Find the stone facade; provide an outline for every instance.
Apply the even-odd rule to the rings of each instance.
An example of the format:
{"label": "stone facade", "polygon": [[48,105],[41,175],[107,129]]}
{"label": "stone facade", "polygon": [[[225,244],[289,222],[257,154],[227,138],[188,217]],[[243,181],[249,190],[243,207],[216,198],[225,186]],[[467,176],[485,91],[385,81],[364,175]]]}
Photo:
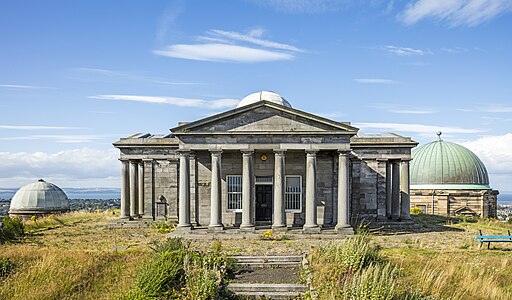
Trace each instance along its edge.
{"label": "stone facade", "polygon": [[[242,230],[252,230],[259,225],[271,225],[274,230],[284,230],[288,227],[300,227],[309,232],[319,232],[321,228],[333,227],[341,231],[359,221],[392,221],[409,220],[409,195],[408,168],[412,148],[418,144],[409,138],[393,135],[374,137],[357,136],[358,129],[346,123],[337,122],[267,101],[261,101],[210,117],[173,128],[170,135],[137,134],[114,143],[119,150],[122,163],[122,219],[166,219],[178,221],[178,229],[185,230],[204,226],[213,231],[221,230],[225,227],[238,227]],[[240,180],[241,190],[228,195],[228,179],[233,175]],[[228,207],[229,196],[240,202],[235,209]],[[290,188],[286,182],[290,176],[301,182]],[[287,207],[293,201],[294,208]]]}

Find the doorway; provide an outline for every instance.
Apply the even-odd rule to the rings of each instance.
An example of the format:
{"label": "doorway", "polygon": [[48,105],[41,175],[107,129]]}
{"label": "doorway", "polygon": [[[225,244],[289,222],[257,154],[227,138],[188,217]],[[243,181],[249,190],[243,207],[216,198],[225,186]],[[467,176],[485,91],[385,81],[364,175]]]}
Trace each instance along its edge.
{"label": "doorway", "polygon": [[255,184],[256,196],[256,205],[255,216],[256,222],[267,223],[272,223],[272,213],[273,191],[273,184]]}

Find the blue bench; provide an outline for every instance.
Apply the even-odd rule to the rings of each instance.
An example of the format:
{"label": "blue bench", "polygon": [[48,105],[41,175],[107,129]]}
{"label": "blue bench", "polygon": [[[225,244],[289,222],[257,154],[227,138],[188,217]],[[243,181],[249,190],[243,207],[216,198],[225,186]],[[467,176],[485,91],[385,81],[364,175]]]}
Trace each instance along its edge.
{"label": "blue bench", "polygon": [[488,243],[487,245],[487,249],[490,249],[490,246],[491,242],[512,242],[512,236],[510,232],[510,230],[508,230],[508,235],[495,236],[489,235],[483,235],[481,230],[479,231],[480,235],[476,236],[476,238],[479,242],[481,247],[483,243]]}

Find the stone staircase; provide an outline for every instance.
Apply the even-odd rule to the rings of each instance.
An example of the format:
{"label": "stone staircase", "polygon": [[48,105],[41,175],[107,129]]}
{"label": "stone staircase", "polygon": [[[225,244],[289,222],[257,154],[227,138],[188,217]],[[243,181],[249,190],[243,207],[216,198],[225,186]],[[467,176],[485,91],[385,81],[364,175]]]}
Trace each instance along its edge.
{"label": "stone staircase", "polygon": [[241,270],[228,286],[229,291],[237,295],[244,296],[254,299],[264,298],[267,299],[292,299],[302,294],[308,290],[307,286],[300,283],[300,271],[302,268],[302,256],[232,256]]}

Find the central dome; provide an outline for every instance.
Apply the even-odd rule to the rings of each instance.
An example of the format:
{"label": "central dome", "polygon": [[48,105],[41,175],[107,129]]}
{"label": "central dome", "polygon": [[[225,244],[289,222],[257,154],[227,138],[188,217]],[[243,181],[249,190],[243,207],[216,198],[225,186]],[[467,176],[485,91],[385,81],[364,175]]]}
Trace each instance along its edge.
{"label": "central dome", "polygon": [[278,94],[274,92],[270,91],[262,91],[260,92],[252,93],[241,100],[237,106],[237,108],[252,104],[263,100],[271,102],[288,107],[292,107],[291,105],[285,98]]}
{"label": "central dome", "polygon": [[440,137],[439,140],[423,145],[415,149],[412,153],[411,170],[410,174],[411,178],[411,188],[416,189],[420,188],[431,189],[490,189],[488,174],[485,166],[481,160],[470,150],[460,145],[451,142],[443,141]]}

